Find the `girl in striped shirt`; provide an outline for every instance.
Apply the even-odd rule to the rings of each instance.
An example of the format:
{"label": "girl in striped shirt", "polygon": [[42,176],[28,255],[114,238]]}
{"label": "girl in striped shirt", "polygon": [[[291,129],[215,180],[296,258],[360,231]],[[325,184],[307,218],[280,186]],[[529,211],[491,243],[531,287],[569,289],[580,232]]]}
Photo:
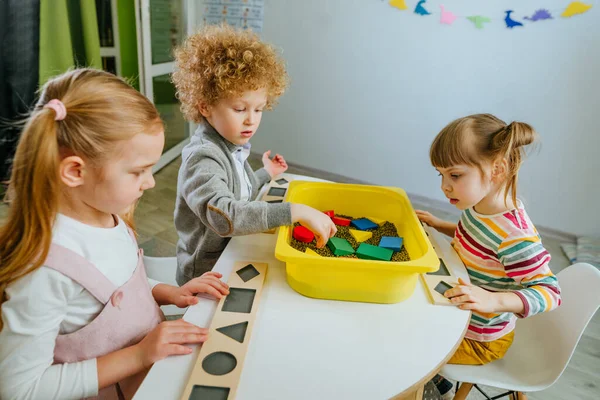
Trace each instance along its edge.
{"label": "girl in striped shirt", "polygon": [[[471,283],[460,280],[459,285],[447,291],[444,295],[460,308],[473,311],[465,338],[448,363],[481,365],[503,357],[513,340],[516,317],[522,318],[554,309],[561,304],[560,290],[557,280],[549,268],[550,254],[543,246],[539,235],[527,214],[523,205],[517,198],[517,178],[524,154],[524,147],[534,142],[537,135],[530,125],[520,122],[506,123],[491,114],[477,114],[455,120],[445,127],[433,141],[430,151],[431,162],[442,178],[441,188],[451,204],[463,211],[458,224],[444,221],[424,211],[417,211],[420,220],[439,231],[453,238],[452,245],[466,266]],[[438,376],[435,380],[441,392],[445,392],[444,378]]]}

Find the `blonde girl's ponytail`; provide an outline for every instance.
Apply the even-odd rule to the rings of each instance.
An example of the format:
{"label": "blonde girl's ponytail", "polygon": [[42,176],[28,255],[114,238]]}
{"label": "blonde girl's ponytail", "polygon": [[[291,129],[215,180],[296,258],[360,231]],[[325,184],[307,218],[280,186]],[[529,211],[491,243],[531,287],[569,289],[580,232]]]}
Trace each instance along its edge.
{"label": "blonde girl's ponytail", "polygon": [[6,299],[5,289],[8,285],[41,266],[47,256],[52,237],[52,225],[58,209],[59,180],[58,171],[60,159],[57,138],[57,125],[62,122],[55,120],[56,114],[54,110],[49,108],[43,108],[34,112],[23,131],[15,154],[7,196],[10,205],[6,223],[0,231],[0,306]]}

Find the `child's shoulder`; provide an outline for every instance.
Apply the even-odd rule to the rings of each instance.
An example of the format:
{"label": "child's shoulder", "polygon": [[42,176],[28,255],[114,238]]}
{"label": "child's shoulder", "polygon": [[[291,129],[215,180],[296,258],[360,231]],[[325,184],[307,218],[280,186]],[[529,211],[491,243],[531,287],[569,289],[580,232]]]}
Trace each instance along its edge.
{"label": "child's shoulder", "polygon": [[228,162],[227,156],[224,150],[216,143],[204,137],[200,137],[195,134],[191,139],[190,143],[186,145],[182,151],[182,168],[186,168],[203,160],[214,160],[220,162]]}
{"label": "child's shoulder", "polygon": [[65,304],[81,290],[80,285],[76,284],[72,279],[52,268],[44,266],[41,267],[12,283],[6,290],[13,302],[21,303],[23,299],[23,307],[30,312],[38,313],[42,315],[60,305]]}
{"label": "child's shoulder", "polygon": [[503,214],[502,219],[502,226],[504,230],[503,239],[499,249],[501,251],[506,251],[510,249],[514,251],[518,250],[524,246],[530,246],[532,243],[541,244],[541,238],[537,230],[533,224],[527,213],[521,204],[517,208],[510,210]]}
{"label": "child's shoulder", "polygon": [[466,228],[471,227],[476,233],[490,238],[501,247],[503,247],[510,243],[525,240],[534,240],[538,233],[521,203],[519,203],[518,207],[492,215],[485,215],[479,214],[472,209],[465,210],[461,216],[461,222]]}

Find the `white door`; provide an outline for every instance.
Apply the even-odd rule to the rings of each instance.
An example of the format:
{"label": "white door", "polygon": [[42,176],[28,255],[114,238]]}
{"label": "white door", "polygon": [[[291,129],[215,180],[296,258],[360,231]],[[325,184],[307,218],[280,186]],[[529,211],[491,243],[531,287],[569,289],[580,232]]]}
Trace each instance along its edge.
{"label": "white door", "polygon": [[155,104],[165,124],[165,149],[160,161],[154,168],[154,173],[180,155],[183,148],[189,141],[189,137],[193,131],[193,124],[185,121],[179,107],[179,103],[175,96],[175,88],[171,80],[171,75],[174,70],[173,51],[194,28],[195,24],[195,0],[136,0],[136,11],[138,47],[138,59],[140,78],[140,90]]}

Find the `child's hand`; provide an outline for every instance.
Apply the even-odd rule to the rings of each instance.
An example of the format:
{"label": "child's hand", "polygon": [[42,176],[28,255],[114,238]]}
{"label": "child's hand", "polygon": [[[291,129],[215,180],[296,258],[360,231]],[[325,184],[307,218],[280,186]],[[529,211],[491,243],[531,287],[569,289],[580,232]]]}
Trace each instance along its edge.
{"label": "child's hand", "polygon": [[135,345],[140,362],[146,368],[150,366],[154,363],[171,355],[179,355],[192,353],[192,349],[182,345],[189,343],[201,343],[206,341],[208,337],[208,329],[198,327],[180,318],[179,320],[167,321],[161,323],[151,331],[136,345]]}
{"label": "child's hand", "polygon": [[471,310],[482,313],[493,313],[498,311],[499,306],[497,297],[498,293],[491,292],[470,283],[465,282],[459,277],[459,285],[451,289],[447,290],[444,294],[445,297],[449,298],[452,303],[457,305],[460,309],[467,310]]}
{"label": "child's hand", "polygon": [[206,293],[220,299],[225,295],[229,294],[229,289],[228,285],[220,280],[223,275],[217,272],[210,271],[205,273],[201,276],[193,279],[177,289],[172,303],[179,307],[183,308],[192,305],[197,304],[199,300],[195,295],[199,293]]}
{"label": "child's hand", "polygon": [[316,247],[320,248],[324,247],[330,237],[334,236],[337,231],[337,228],[329,216],[311,207],[301,204],[292,203],[291,207],[292,213],[292,222],[298,222],[309,229],[315,234],[317,241]]}
{"label": "child's hand", "polygon": [[415,210],[419,220],[440,232],[450,237],[453,237],[457,227],[457,224],[443,220],[434,216],[430,213],[425,211],[419,210]]}
{"label": "child's hand", "polygon": [[419,210],[415,210],[416,213],[419,220],[423,222],[429,226],[437,230],[438,228],[443,222],[441,219],[436,217],[430,213],[425,211]]}
{"label": "child's hand", "polygon": [[282,155],[276,154],[274,158],[270,159],[271,150],[268,150],[263,154],[262,159],[263,164],[265,168],[272,178],[284,172],[288,169],[288,165]]}

